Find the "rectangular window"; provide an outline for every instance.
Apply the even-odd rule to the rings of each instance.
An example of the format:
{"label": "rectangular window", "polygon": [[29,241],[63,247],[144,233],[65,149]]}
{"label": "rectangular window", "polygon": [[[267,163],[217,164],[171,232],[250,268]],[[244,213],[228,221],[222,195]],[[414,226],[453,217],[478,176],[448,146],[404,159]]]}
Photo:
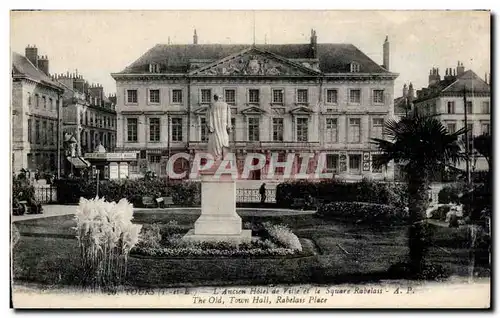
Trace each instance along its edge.
{"label": "rectangular window", "polygon": [[127,103],[137,103],[138,101],[138,91],[136,90],[127,90]]}
{"label": "rectangular window", "polygon": [[35,142],[36,144],[40,144],[40,122],[39,120],[35,120]]}
{"label": "rectangular window", "polygon": [[327,103],[330,104],[337,104],[338,102],[338,91],[335,89],[328,89],[327,92]]}
{"label": "rectangular window", "polygon": [[260,101],[259,90],[257,89],[249,89],[249,103],[251,103],[258,104]]}
{"label": "rectangular window", "polygon": [[37,94],[35,94],[35,107],[38,108],[39,108],[40,98],[41,97]]}
{"label": "rectangular window", "polygon": [[273,118],[273,141],[283,141],[284,139],[283,140],[284,127],[283,118]]}
{"label": "rectangular window", "polygon": [[456,132],[456,124],[454,123],[448,123],[447,126],[448,133],[452,134]]}
{"label": "rectangular window", "polygon": [[447,104],[447,113],[450,114],[454,114],[455,112],[455,102],[453,101],[448,101]]}
{"label": "rectangular window", "polygon": [[373,137],[376,138],[382,139],[383,137],[383,133],[384,119],[382,118],[374,118],[373,121]]}
{"label": "rectangular window", "polygon": [[481,126],[481,133],[484,134],[489,134],[487,135],[491,134],[490,129],[490,123],[482,123]]}
{"label": "rectangular window", "polygon": [[349,102],[352,104],[359,104],[361,99],[361,90],[359,89],[353,89],[349,91]]}
{"label": "rectangular window", "polygon": [[339,161],[339,155],[335,154],[327,154],[326,157],[326,164],[327,172],[331,172],[335,173],[338,171]]}
{"label": "rectangular window", "polygon": [[42,141],[43,145],[47,145],[48,141],[47,138],[48,140],[47,131],[47,123],[48,122],[44,121],[42,123]]}
{"label": "rectangular window", "polygon": [[180,89],[173,89],[172,92],[172,103],[175,104],[182,104],[183,102],[183,97],[182,90]]}
{"label": "rectangular window", "polygon": [[31,106],[32,104],[32,100],[31,93],[27,93],[28,101],[28,105]]}
{"label": "rectangular window", "polygon": [[172,141],[180,142],[183,140],[182,127],[182,118],[172,118]]}
{"label": "rectangular window", "polygon": [[150,118],[149,121],[149,126],[150,134],[149,138],[151,142],[159,142],[160,140],[160,118]]}
{"label": "rectangular window", "polygon": [[158,89],[150,89],[149,92],[149,102],[152,103],[160,103],[160,90]]}
{"label": "rectangular window", "polygon": [[225,92],[225,102],[232,105],[236,104],[235,89],[226,89]]}
{"label": "rectangular window", "polygon": [[297,141],[300,142],[307,142],[308,140],[308,118],[297,118]]}
{"label": "rectangular window", "polygon": [[53,103],[53,99],[51,98],[49,98],[49,107],[52,112],[54,110]]}
{"label": "rectangular window", "polygon": [[326,141],[331,143],[335,143],[338,141],[337,138],[337,133],[338,129],[337,122],[337,118],[327,118],[326,121]]}
{"label": "rectangular window", "polygon": [[45,96],[42,97],[43,104],[43,108],[46,109],[47,109],[47,101]]}
{"label": "rectangular window", "polygon": [[138,140],[138,119],[136,118],[128,118],[127,121],[127,141],[130,142],[137,142]]}
{"label": "rectangular window", "polygon": [[376,104],[384,104],[384,90],[374,90],[373,93],[373,103]]}
{"label": "rectangular window", "polygon": [[467,113],[468,114],[472,114],[473,112],[473,105],[472,101],[467,101],[466,107]]}
{"label": "rectangular window", "polygon": [[482,104],[482,113],[485,114],[489,114],[490,112],[490,102],[488,101],[483,101]]}
{"label": "rectangular window", "polygon": [[297,92],[297,103],[302,104],[307,104],[308,102],[308,90],[306,89],[298,89]]}
{"label": "rectangular window", "polygon": [[148,155],[148,161],[151,163],[160,163],[161,159],[161,155]]}
{"label": "rectangular window", "polygon": [[248,141],[259,141],[260,137],[260,133],[259,118],[251,117],[249,118],[248,119]]}
{"label": "rectangular window", "polygon": [[358,118],[353,118],[349,119],[349,142],[354,143],[359,143],[360,141],[360,119]]}
{"label": "rectangular window", "polygon": [[28,120],[27,128],[28,142],[31,143],[32,143],[32,132],[33,134],[32,129],[33,129],[32,126],[32,120],[30,117]]}
{"label": "rectangular window", "polygon": [[203,142],[208,142],[208,132],[206,118],[202,117],[201,119],[200,117],[200,140]]}
{"label": "rectangular window", "polygon": [[272,92],[272,103],[275,104],[284,104],[284,94],[283,89],[273,89]]}
{"label": "rectangular window", "polygon": [[55,144],[54,131],[54,123],[52,122],[50,123],[49,124],[49,129],[48,133],[49,135],[50,145],[54,145]]}
{"label": "rectangular window", "polygon": [[201,103],[203,104],[207,104],[211,103],[211,89],[201,89]]}
{"label": "rectangular window", "polygon": [[372,155],[372,172],[377,173],[382,173],[383,171],[383,170],[382,166],[378,167],[376,167],[374,163],[382,156],[380,155]]}
{"label": "rectangular window", "polygon": [[357,174],[361,173],[361,155],[359,154],[353,154],[349,155],[349,172],[352,174]]}

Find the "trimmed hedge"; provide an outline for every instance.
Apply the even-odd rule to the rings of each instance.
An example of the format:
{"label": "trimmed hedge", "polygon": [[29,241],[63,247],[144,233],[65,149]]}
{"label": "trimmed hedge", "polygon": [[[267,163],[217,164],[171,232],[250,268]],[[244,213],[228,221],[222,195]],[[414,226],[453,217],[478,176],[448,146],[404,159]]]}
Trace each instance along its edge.
{"label": "trimmed hedge", "polygon": [[335,218],[353,221],[354,223],[375,222],[390,222],[392,223],[401,221],[402,222],[406,220],[408,216],[404,209],[397,207],[386,205],[373,203],[359,202],[334,202],[320,206],[316,215],[322,218]]}
{"label": "trimmed hedge", "polygon": [[[199,204],[200,184],[195,182],[171,182],[170,187],[165,178],[142,178],[144,179],[108,180],[101,180],[99,183],[99,197],[104,197],[106,201],[113,201],[117,202],[124,197],[136,207],[141,207],[142,203],[142,197],[159,197],[172,196],[173,203],[177,205],[193,206]],[[56,180],[55,185],[57,189],[59,203],[66,204],[73,204],[79,202],[80,196],[89,199],[96,197],[96,181],[83,179],[64,179]]]}
{"label": "trimmed hedge", "polygon": [[350,183],[334,180],[315,182],[299,180],[281,183],[276,187],[276,202],[279,207],[291,207],[296,199],[301,199],[308,202],[313,198],[320,199],[323,203],[340,202],[364,202],[403,207],[407,205],[406,185],[401,185],[368,181],[364,180],[360,182]]}

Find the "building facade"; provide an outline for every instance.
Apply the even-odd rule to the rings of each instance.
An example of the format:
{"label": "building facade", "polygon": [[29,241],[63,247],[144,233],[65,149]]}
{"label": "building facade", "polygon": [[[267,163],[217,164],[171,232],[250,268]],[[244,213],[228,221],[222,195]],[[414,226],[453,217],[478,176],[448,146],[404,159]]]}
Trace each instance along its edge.
{"label": "building facade", "polygon": [[[448,68],[445,71],[445,75],[442,79],[438,69],[434,68],[429,71],[429,86],[417,91],[417,97],[414,101],[414,107],[420,111],[438,116],[450,132],[454,132],[462,128],[467,128],[468,139],[470,143],[474,136],[485,134],[491,134],[491,107],[490,84],[486,75],[484,81],[470,69],[466,71],[462,63],[458,62],[456,69]],[[487,170],[487,163],[484,158],[478,157],[476,159],[475,169],[480,170]],[[471,154],[473,151],[473,145],[469,144]]]}
{"label": "building facade", "polygon": [[[206,111],[216,93],[232,107],[231,149],[238,157],[238,170],[242,170],[245,153],[260,152],[266,155],[267,161],[263,168],[250,175],[252,179],[260,180],[266,177],[271,153],[279,153],[282,159],[290,153],[326,154],[327,169],[344,179],[358,179],[372,177],[377,179],[392,178],[392,167],[374,171],[371,166],[372,157],[377,155],[375,147],[370,144],[370,138],[382,136],[383,122],[394,115],[394,81],[398,74],[389,72],[389,43],[387,38],[383,46],[385,65],[379,65],[351,44],[318,44],[316,32],[312,30],[310,44],[262,45],[198,45],[196,33],[192,45],[157,45],[121,72],[111,74],[117,83],[117,149],[121,151],[136,151],[140,154],[137,167],[132,167],[139,175],[150,169],[161,175],[165,174],[166,163],[171,155],[178,152],[196,153],[207,148]],[[178,160],[176,169],[185,169],[191,163]],[[300,160],[297,154],[294,171],[300,168]],[[274,178],[282,178],[278,168]],[[316,165],[311,159],[311,170]]]}
{"label": "building facade", "polygon": [[12,58],[12,172],[17,173],[22,169],[27,169],[32,171],[39,170],[38,172],[57,173],[59,162],[62,119],[61,113],[64,90],[63,86],[52,80],[49,74],[49,59],[45,56],[38,56],[38,49],[34,46],[28,46],[25,50],[25,56],[13,51]]}
{"label": "building facade", "polygon": [[108,151],[114,151],[116,144],[116,122],[115,99],[114,95],[106,96],[102,85],[96,84],[90,84],[84,79],[82,75],[66,73],[68,74],[55,74],[53,78],[64,85],[65,89],[65,96],[63,106],[63,128],[65,135],[71,135],[76,141],[76,153],[79,157],[88,152],[93,152],[100,144]]}

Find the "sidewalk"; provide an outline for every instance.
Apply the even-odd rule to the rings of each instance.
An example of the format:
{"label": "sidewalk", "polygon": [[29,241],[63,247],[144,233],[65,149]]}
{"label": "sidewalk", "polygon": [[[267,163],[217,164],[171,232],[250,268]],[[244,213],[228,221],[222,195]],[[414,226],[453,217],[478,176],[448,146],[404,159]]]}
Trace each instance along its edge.
{"label": "sidewalk", "polygon": [[55,216],[67,215],[74,214],[76,211],[77,205],[43,205],[43,214],[27,214],[18,216],[11,215],[11,222],[26,220],[43,218]]}

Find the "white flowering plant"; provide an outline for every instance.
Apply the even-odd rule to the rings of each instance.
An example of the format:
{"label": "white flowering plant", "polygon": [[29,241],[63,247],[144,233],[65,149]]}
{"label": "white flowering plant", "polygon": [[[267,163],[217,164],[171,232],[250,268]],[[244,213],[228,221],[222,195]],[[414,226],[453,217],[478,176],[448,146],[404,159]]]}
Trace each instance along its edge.
{"label": "white flowering plant", "polygon": [[89,199],[81,198],[75,215],[75,219],[77,224],[75,228],[79,244],[82,264],[82,283],[85,287],[98,288],[113,288],[123,283],[126,276],[128,256],[129,252],[138,242],[141,225],[132,224],[133,212],[133,206],[124,198],[117,203],[107,202],[102,198]]}

